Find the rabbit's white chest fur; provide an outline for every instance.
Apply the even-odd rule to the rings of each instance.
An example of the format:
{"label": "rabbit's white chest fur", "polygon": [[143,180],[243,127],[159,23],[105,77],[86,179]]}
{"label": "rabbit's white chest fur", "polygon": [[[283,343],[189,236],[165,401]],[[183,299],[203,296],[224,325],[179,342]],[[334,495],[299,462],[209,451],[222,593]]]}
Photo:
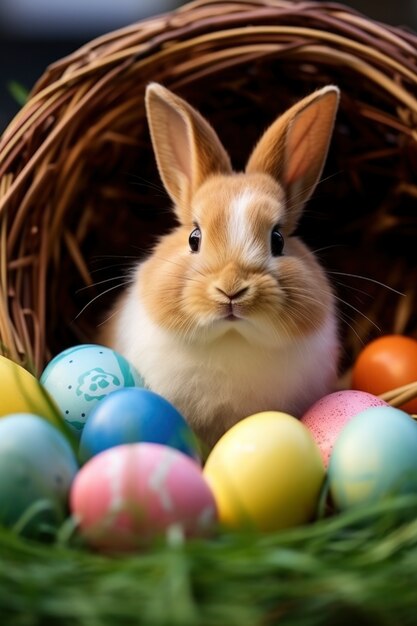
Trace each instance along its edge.
{"label": "rabbit's white chest fur", "polygon": [[140,371],[148,387],[168,399],[184,416],[193,428],[207,443],[212,444],[229,428],[240,419],[262,410],[281,410],[298,416],[315,401],[330,391],[335,381],[337,342],[334,318],[331,314],[320,329],[307,337],[291,340],[288,345],[275,348],[250,342],[235,331],[223,335],[210,343],[194,344],[184,343],[175,334],[171,334],[154,323],[132,289],[127,295],[115,332],[115,343],[113,347],[119,351]]}

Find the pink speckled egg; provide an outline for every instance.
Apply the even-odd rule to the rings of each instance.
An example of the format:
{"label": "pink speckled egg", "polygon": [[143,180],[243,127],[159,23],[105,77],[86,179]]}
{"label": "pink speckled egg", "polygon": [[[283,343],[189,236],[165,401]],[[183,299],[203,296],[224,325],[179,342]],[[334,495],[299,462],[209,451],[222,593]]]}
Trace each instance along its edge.
{"label": "pink speckled egg", "polygon": [[213,495],[203,476],[200,466],[194,460],[177,450],[160,444],[146,443],[136,443],[117,446],[100,453],[84,465],[75,478],[70,495],[70,509],[79,525],[80,533],[91,546],[106,551],[126,551],[148,544],[156,537],[165,534],[172,526],[179,526],[187,537],[207,534],[217,518],[216,507]]}
{"label": "pink speckled egg", "polygon": [[320,450],[324,464],[327,467],[334,444],[339,434],[345,425],[357,414],[369,408],[383,406],[387,406],[387,403],[375,396],[369,393],[355,390],[344,390],[327,395],[315,403],[304,415],[301,420],[306,427],[310,430]]}

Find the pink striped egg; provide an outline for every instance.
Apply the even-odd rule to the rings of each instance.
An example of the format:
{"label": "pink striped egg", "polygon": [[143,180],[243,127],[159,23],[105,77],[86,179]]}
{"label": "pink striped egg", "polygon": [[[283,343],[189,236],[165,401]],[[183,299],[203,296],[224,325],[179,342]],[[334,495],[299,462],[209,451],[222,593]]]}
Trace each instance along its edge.
{"label": "pink striped egg", "polygon": [[203,476],[200,466],[193,459],[177,450],[160,444],[148,443],[135,443],[122,445],[103,451],[85,464],[74,480],[70,495],[70,507],[81,534],[90,546],[106,551],[128,551],[148,544],[157,537],[166,534],[172,526],[180,529],[186,537],[201,536],[209,532],[217,518],[216,505],[211,491]]}

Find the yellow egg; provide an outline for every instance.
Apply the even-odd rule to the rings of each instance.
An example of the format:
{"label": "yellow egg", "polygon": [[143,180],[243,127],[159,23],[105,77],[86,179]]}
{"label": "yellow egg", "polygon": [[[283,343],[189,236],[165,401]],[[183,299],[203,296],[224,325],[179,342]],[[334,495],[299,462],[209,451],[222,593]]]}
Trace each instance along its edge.
{"label": "yellow egg", "polygon": [[253,528],[263,531],[272,531],[287,528],[308,522],[315,514],[325,471],[319,450],[307,428],[295,418],[285,413],[272,411],[252,415],[233,426],[217,443],[208,457],[204,470],[205,477],[213,491],[217,504],[220,522],[230,528]]}
{"label": "yellow egg", "polygon": [[64,434],[71,438],[71,435],[61,415],[59,410],[47,392],[43,388],[35,377],[22,367],[14,362],[0,355],[0,417],[17,413],[29,413],[41,416],[58,428]]}

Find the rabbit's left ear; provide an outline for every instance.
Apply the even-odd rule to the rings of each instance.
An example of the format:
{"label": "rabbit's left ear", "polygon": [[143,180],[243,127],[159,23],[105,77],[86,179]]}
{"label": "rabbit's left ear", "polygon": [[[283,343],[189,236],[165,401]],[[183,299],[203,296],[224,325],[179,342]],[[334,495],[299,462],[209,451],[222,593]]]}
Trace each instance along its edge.
{"label": "rabbit's left ear", "polygon": [[315,92],[294,105],[273,123],[264,133],[249,159],[246,169],[247,173],[260,172],[269,174],[279,182],[285,191],[290,225],[294,228],[300,216],[303,207],[312,194],[318,182],[324,166],[332,133],[339,100],[339,89],[334,86],[327,86]]}
{"label": "rabbit's left ear", "polygon": [[160,175],[167,191],[174,202],[177,214],[182,224],[190,220],[190,202],[195,192],[211,175],[232,173],[230,159],[212,127],[191,105],[159,84],[151,83],[146,90],[146,107],[152,142]]}

